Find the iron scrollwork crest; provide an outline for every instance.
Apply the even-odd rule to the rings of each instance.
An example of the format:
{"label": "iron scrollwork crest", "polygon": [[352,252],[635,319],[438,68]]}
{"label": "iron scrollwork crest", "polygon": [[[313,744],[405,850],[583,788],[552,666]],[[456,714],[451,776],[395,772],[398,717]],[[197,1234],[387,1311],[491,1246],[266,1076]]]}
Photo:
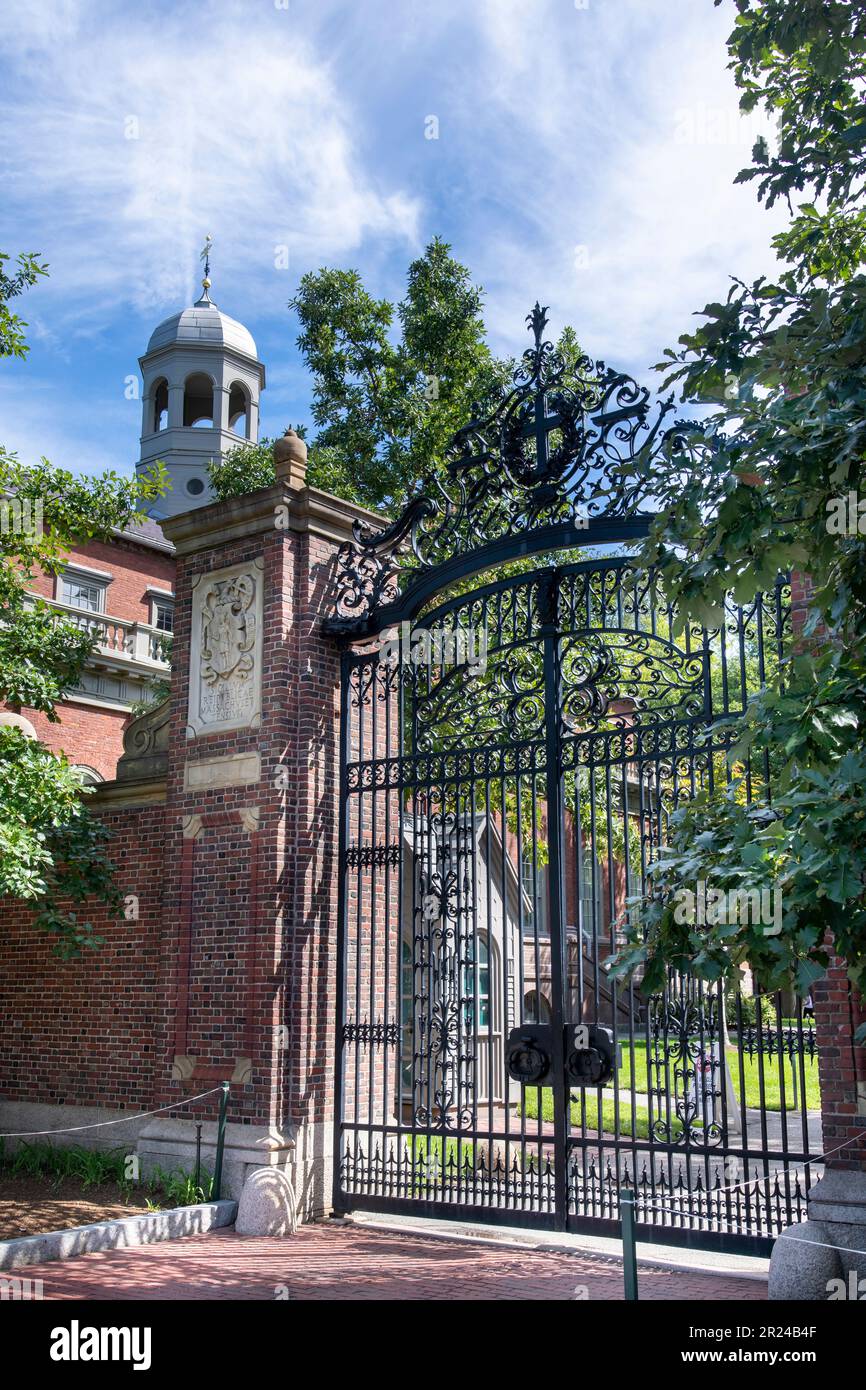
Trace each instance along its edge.
{"label": "iron scrollwork crest", "polygon": [[380,530],[356,521],[352,540],[339,553],[334,613],[327,623],[331,631],[360,632],[371,627],[378,612],[398,597],[419,574],[497,541],[557,527],[586,528],[594,522],[636,516],[648,489],[644,460],[665,449],[680,453],[693,423],[670,419],[673,395],[652,405],[650,392],[630,376],[586,356],[571,365],[544,335],[548,310],[537,303],[526,320],[535,340],[521,357],[508,392],[489,413],[477,416],[455,434],[446,453],[444,474],[429,474],[396,521]]}

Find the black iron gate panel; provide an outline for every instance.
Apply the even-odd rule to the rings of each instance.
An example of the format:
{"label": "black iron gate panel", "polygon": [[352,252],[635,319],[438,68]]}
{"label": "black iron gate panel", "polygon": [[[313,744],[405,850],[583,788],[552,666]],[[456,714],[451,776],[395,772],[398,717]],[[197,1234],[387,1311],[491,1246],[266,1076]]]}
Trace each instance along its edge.
{"label": "black iron gate panel", "polygon": [[[621,1186],[636,1190],[638,1228],[656,1239],[763,1251],[784,1226],[801,1218],[821,1141],[817,1069],[808,1000],[756,997],[745,970],[742,995],[672,971],[661,994],[646,999],[637,980],[622,988],[606,968],[632,904],[644,893],[675,812],[697,793],[731,785],[745,801],[770,802],[772,757],[734,759],[725,717],[742,711],[751,692],[776,679],[790,634],[787,584],[747,605],[728,604],[712,632],[677,618],[656,575],[624,557],[578,559],[589,550],[645,537],[654,521],[645,460],[662,455],[667,469],[688,471],[712,441],[693,420],[671,420],[672,399],[651,404],[649,390],[601,362],[567,363],[543,337],[547,313],[537,304],[527,320],[533,337],[501,402],[457,433],[440,468],[381,531],[359,524],[339,557],[331,632],[355,644],[344,652],[341,711],[340,920],[335,1206],[409,1210],[560,1229],[617,1230]],[[583,1049],[589,1029],[608,1029],[613,1043],[608,1074],[587,1085]],[[775,932],[779,904],[753,900],[747,876],[726,907]],[[699,924],[714,886],[684,883]]]}
{"label": "black iron gate panel", "polygon": [[[805,1212],[809,1167],[813,1059],[799,1001],[726,998],[721,990],[673,973],[664,994],[645,1000],[636,984],[622,990],[605,972],[631,898],[642,891],[677,804],[741,772],[743,795],[765,796],[770,766],[731,768],[721,717],[736,711],[779,662],[787,635],[787,590],[728,611],[722,630],[679,629],[655,578],[619,557],[518,574],[453,598],[345,661],[344,722],[339,1206],[406,1209],[555,1228],[615,1230],[620,1186],[636,1187],[638,1220],[660,1239],[756,1249]],[[562,1047],[554,1041],[542,1083],[524,1087],[508,1076],[508,1035],[531,1025],[555,1040],[579,1023],[604,1025],[614,1033],[618,1064],[607,1086],[581,1089],[566,1077]]]}
{"label": "black iron gate panel", "polygon": [[537,824],[545,799],[546,768],[544,658],[537,577],[492,587],[449,610],[442,619],[367,653],[345,657],[343,818],[345,874],[342,935],[343,1043],[340,1196],[354,1204],[407,1203],[429,1210],[443,1206],[517,1213],[552,1224],[556,1201],[554,1158],[543,1120],[515,1119],[504,1065],[506,1032],[521,1018],[523,968],[518,941],[538,908],[539,866],[514,854],[527,813]]}

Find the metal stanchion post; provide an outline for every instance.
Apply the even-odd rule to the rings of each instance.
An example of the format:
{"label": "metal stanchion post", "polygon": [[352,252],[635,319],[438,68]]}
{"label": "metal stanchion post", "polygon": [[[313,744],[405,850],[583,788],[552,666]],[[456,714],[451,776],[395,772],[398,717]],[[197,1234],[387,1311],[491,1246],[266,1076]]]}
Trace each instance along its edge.
{"label": "metal stanchion post", "polygon": [[227,1107],[229,1094],[229,1082],[223,1082],[221,1086],[220,1108],[219,1113],[214,1176],[211,1197],[212,1202],[220,1200]]}
{"label": "metal stanchion post", "polygon": [[195,1172],[194,1182],[196,1190],[200,1189],[201,1183],[201,1146],[202,1122],[196,1122],[196,1149]]}
{"label": "metal stanchion post", "polygon": [[625,1297],[626,1301],[638,1301],[638,1286],[635,1223],[635,1190],[623,1186],[619,1191],[620,1210],[622,1230]]}

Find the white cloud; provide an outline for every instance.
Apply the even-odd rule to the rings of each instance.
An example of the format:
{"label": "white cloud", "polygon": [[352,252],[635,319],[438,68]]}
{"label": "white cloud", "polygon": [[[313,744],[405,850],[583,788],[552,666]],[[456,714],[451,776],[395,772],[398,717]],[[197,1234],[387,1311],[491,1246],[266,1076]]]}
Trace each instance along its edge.
{"label": "white cloud", "polygon": [[483,229],[486,207],[475,213],[479,255],[472,268],[489,290],[488,322],[500,346],[515,345],[523,317],[537,295],[550,304],[555,326],[572,321],[589,352],[641,371],[689,326],[692,314],[708,300],[726,295],[729,274],[755,275],[776,265],[769,241],[783,214],[768,215],[757,203],[753,186],[733,187],[735,173],[747,163],[757,125],[740,120],[724,42],[732,16],[684,0],[592,1],[589,9],[577,10],[560,0],[540,0],[532,8],[513,0],[488,0],[480,7],[478,83],[486,102],[472,113],[478,135],[471,157],[473,179],[482,176],[512,217],[492,219],[493,235]]}
{"label": "white cloud", "polygon": [[[89,397],[80,393],[60,396],[55,382],[49,377],[36,375],[27,368],[19,367],[0,376],[0,417],[3,421],[2,442],[25,463],[33,463],[44,456],[57,466],[76,473],[93,474],[112,469],[120,473],[131,473],[137,456],[135,448],[140,431],[141,407],[139,401],[125,401],[121,386],[110,400]],[[110,441],[114,438],[127,441],[118,449],[112,449]]]}
{"label": "white cloud", "polygon": [[[39,249],[51,263],[52,278],[20,303],[32,326],[33,379],[53,379],[56,413],[16,411],[30,438],[74,432],[77,454],[90,454],[86,399],[111,399],[155,322],[193,297],[203,235],[215,235],[214,299],[267,343],[267,427],[306,417],[310,399],[285,306],[301,272],[325,264],[356,265],[373,293],[400,298],[407,262],[430,236],[443,234],[488,292],[487,320],[498,351],[520,351],[526,344],[522,320],[536,297],[551,305],[552,330],[571,321],[588,352],[640,374],[691,324],[694,310],[726,293],[729,273],[751,276],[775,267],[769,240],[783,215],[758,208],[753,186],[733,188],[733,177],[748,158],[751,131],[737,144],[737,97],[724,49],[733,9],[690,0],[561,0],[437,0],[437,4],[290,0],[289,11],[244,0],[182,1],[136,8],[109,0],[34,0],[17,8],[0,36],[6,69],[0,125],[4,249]],[[112,412],[99,418],[101,450],[112,432],[116,458],[133,456],[138,427]],[[423,121],[431,111],[442,117],[439,141],[424,141]],[[278,247],[289,246],[289,273],[273,266]]]}
{"label": "white cloud", "polygon": [[81,332],[104,324],[120,302],[147,313],[188,300],[198,275],[196,253],[208,230],[216,237],[214,289],[242,276],[245,297],[267,285],[272,301],[284,288],[274,275],[275,248],[287,243],[290,256],[303,264],[356,250],[367,237],[416,243],[417,200],[400,189],[383,187],[366,170],[355,144],[353,116],[328,67],[282,12],[272,8],[198,7],[160,13],[118,5],[77,11],[67,2],[56,29],[45,21],[50,7],[38,4],[6,41],[13,95],[0,124],[7,212],[42,234],[41,248],[51,261],[54,286]]}

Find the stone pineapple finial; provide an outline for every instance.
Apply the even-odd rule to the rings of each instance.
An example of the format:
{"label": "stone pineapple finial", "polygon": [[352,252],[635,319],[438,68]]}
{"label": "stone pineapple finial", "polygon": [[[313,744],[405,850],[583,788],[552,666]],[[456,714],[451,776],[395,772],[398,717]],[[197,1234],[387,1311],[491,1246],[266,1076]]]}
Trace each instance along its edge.
{"label": "stone pineapple finial", "polygon": [[287,429],[284,435],[275,441],[273,447],[273,454],[276,478],[287,483],[293,489],[303,489],[306,485],[307,447],[303,439],[292,429]]}

